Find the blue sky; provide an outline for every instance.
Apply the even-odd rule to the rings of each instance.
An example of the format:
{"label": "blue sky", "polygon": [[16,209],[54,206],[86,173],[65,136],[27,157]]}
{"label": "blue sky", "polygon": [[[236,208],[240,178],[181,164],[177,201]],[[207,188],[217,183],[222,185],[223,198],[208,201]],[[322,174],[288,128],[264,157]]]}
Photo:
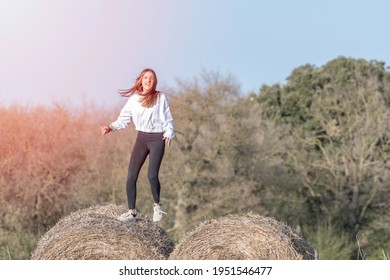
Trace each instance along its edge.
{"label": "blue sky", "polygon": [[74,105],[89,102],[110,106],[123,102],[116,90],[130,87],[138,73],[145,67],[155,68],[159,79],[159,88],[165,90],[176,87],[176,79],[190,80],[204,70],[217,72],[223,75],[233,75],[241,85],[242,94],[256,91],[264,84],[283,83],[293,69],[307,63],[320,67],[330,60],[342,56],[383,61],[388,65],[390,61],[390,38],[388,28],[390,1],[380,0],[337,0],[318,1],[300,0],[291,1],[285,0],[264,1],[246,0],[80,0],[0,0],[0,104],[19,103],[32,105],[41,104],[50,104],[54,101]]}

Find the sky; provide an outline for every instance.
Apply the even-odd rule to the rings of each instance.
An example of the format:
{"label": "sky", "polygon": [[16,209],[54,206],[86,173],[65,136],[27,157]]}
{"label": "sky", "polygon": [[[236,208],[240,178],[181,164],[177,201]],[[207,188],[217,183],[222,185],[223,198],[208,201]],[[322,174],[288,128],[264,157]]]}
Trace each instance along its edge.
{"label": "sky", "polygon": [[293,69],[308,63],[319,67],[340,56],[382,61],[388,66],[390,62],[390,46],[389,21],[390,1],[384,0],[272,0],[71,0],[0,0],[0,106],[20,104],[31,106],[61,103],[74,106],[90,103],[107,106],[114,106],[124,101],[117,95],[117,90],[131,87],[138,74],[145,68],[154,68],[158,77],[158,89],[166,91],[177,87],[177,80],[190,81],[205,71],[212,71],[224,76],[233,76],[240,85],[242,94],[253,91],[257,93],[262,85],[283,84]]}

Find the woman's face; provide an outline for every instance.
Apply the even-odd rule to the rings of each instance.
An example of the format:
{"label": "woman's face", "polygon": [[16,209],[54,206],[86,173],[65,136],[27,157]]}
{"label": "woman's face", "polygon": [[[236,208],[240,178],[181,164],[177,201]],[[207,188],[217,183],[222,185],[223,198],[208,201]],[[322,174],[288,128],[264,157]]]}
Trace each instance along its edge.
{"label": "woman's face", "polygon": [[155,81],[155,77],[153,73],[149,71],[143,75],[142,82],[143,93],[144,92],[148,92],[154,85]]}

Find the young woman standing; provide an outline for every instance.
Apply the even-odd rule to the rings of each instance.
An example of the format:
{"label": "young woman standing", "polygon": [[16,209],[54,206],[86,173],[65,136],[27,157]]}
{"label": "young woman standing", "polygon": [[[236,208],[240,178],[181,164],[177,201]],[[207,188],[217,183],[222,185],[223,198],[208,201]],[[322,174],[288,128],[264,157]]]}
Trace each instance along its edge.
{"label": "young woman standing", "polygon": [[129,98],[126,104],[121,111],[117,120],[106,126],[101,126],[101,134],[104,135],[127,127],[132,120],[137,131],[137,136],[131,156],[128,170],[128,174],[126,184],[126,191],[129,211],[117,218],[122,221],[131,221],[135,220],[137,214],[136,205],[136,185],[139,173],[148,155],[149,155],[148,177],[154,202],[154,210],[153,221],[160,221],[164,213],[162,207],[160,200],[160,192],[161,188],[159,178],[159,170],[163,157],[165,149],[165,145],[170,145],[174,135],[174,125],[167,98],[165,94],[156,90],[157,82],[157,76],[153,69],[144,69],[137,78],[133,86],[129,90],[120,91],[120,94]]}

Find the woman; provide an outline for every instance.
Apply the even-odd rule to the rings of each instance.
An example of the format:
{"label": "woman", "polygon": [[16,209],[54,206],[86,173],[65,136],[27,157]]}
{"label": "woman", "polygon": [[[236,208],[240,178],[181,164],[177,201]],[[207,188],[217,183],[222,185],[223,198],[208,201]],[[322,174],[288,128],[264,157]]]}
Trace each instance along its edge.
{"label": "woman", "polygon": [[144,69],[137,78],[134,85],[128,90],[120,91],[120,95],[129,97],[128,101],[121,111],[117,120],[109,125],[101,127],[101,134],[104,135],[127,127],[132,120],[137,131],[137,136],[130,159],[126,184],[126,189],[129,211],[117,218],[122,221],[131,221],[135,220],[137,214],[136,205],[136,182],[142,166],[149,154],[148,177],[154,202],[154,210],[153,221],[160,221],[163,213],[160,198],[160,190],[161,188],[158,176],[165,149],[165,145],[170,145],[174,135],[174,129],[173,120],[167,99],[164,93],[156,91],[157,81],[156,73],[151,69]]}

